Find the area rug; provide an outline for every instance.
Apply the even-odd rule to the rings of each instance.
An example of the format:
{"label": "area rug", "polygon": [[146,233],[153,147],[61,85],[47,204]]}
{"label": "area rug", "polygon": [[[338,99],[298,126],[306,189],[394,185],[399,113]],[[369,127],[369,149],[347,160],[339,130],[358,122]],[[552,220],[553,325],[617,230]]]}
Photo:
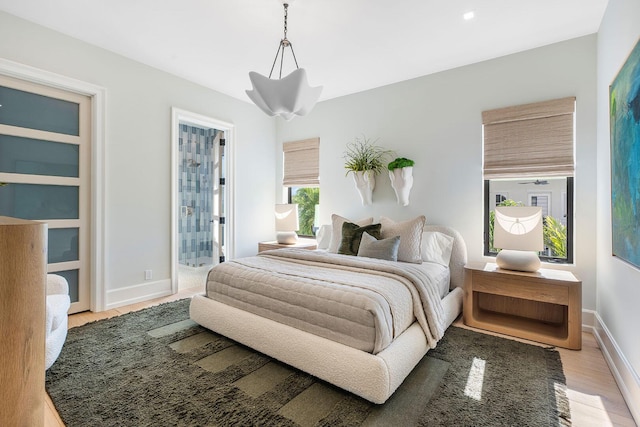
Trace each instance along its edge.
{"label": "area rug", "polygon": [[566,426],[571,424],[560,355],[555,350],[521,343],[451,326],[436,348],[427,354],[392,397],[383,405],[376,405],[207,330],[192,322],[188,315],[189,300],[181,300],[70,329],[62,353],[46,375],[46,388],[64,423],[68,426],[308,426]]}

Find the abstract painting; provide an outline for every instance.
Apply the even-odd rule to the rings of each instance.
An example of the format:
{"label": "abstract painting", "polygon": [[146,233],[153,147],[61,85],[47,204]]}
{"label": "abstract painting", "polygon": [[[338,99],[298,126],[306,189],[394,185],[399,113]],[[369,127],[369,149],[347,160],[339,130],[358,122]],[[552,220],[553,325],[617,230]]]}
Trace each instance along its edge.
{"label": "abstract painting", "polygon": [[635,266],[640,268],[640,41],[638,41],[610,87],[610,100],[611,177],[612,235],[612,254]]}

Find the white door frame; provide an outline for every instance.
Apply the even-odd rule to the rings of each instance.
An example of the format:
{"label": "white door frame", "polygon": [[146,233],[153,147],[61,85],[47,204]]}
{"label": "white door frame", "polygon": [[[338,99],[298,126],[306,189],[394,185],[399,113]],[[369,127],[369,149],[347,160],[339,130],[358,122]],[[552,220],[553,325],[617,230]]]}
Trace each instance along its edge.
{"label": "white door frame", "polygon": [[178,181],[179,135],[179,123],[182,121],[202,126],[208,128],[214,128],[225,132],[225,155],[226,177],[224,189],[225,193],[225,233],[226,259],[232,259],[234,255],[235,240],[234,225],[234,202],[233,198],[234,172],[232,168],[234,147],[234,125],[196,113],[172,107],[171,112],[172,117],[171,122],[171,283],[172,293],[176,293],[178,289],[178,268],[179,261],[178,250],[179,246],[178,225],[178,219],[180,212]]}
{"label": "white door frame", "polygon": [[90,210],[91,226],[90,248],[91,252],[90,273],[90,310],[95,311],[103,311],[106,299],[106,293],[105,284],[107,280],[105,269],[105,221],[105,182],[104,178],[105,168],[105,154],[104,143],[105,139],[106,89],[96,85],[26,65],[5,59],[0,58],[0,74],[88,96],[91,100],[91,205]]}

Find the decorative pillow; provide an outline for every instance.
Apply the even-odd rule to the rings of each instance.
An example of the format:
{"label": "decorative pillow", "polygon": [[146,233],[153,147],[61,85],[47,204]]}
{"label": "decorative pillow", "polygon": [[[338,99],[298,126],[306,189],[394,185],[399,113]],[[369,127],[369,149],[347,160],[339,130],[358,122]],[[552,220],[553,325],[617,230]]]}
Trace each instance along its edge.
{"label": "decorative pillow", "polygon": [[379,224],[372,224],[361,227],[356,224],[348,222],[344,222],[342,228],[342,239],[341,244],[338,250],[338,254],[352,255],[354,256],[358,254],[360,244],[363,233],[366,232],[375,238],[379,238],[381,225]]}
{"label": "decorative pillow", "polygon": [[332,225],[322,225],[316,233],[317,249],[324,250],[328,249],[331,241],[332,231]]}
{"label": "decorative pillow", "polygon": [[400,247],[399,245],[397,260],[399,261],[422,264],[421,247],[421,243],[423,230],[426,220],[426,216],[422,215],[410,220],[397,223],[390,219],[385,217],[380,217],[380,222],[382,226],[381,231],[381,238],[385,239],[396,236],[400,236]]}
{"label": "decorative pillow", "polygon": [[422,240],[422,257],[423,261],[437,263],[445,266],[449,266],[453,245],[454,238],[441,232],[427,232],[429,231],[423,233]]}
{"label": "decorative pillow", "polygon": [[358,251],[357,256],[364,257],[374,258],[392,261],[397,261],[397,255],[401,237],[397,236],[390,238],[378,240],[366,232],[363,232]]}
{"label": "decorative pillow", "polygon": [[331,240],[327,252],[334,253],[338,253],[338,249],[342,241],[342,226],[344,222],[349,222],[354,223],[361,226],[369,225],[373,223],[373,217],[366,218],[358,221],[352,221],[335,214],[332,214],[332,231]]}

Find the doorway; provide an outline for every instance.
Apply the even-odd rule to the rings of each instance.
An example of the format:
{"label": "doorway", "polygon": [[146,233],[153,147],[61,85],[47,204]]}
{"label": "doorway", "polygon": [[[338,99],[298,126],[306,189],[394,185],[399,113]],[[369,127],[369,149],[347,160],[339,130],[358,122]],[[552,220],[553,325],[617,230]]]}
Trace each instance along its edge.
{"label": "doorway", "polygon": [[46,222],[48,230],[47,271],[64,277],[68,281],[71,304],[70,313],[88,310],[91,302],[90,273],[91,245],[90,235],[91,221],[90,214],[91,196],[91,100],[88,96],[11,77],[0,75],[0,215]]}
{"label": "doorway", "polygon": [[204,288],[208,271],[215,265],[226,260],[230,252],[230,210],[229,169],[232,126],[214,119],[180,110],[173,109],[173,198],[173,219],[174,229],[172,243],[174,266],[172,273],[172,287],[174,291],[199,287]]}

